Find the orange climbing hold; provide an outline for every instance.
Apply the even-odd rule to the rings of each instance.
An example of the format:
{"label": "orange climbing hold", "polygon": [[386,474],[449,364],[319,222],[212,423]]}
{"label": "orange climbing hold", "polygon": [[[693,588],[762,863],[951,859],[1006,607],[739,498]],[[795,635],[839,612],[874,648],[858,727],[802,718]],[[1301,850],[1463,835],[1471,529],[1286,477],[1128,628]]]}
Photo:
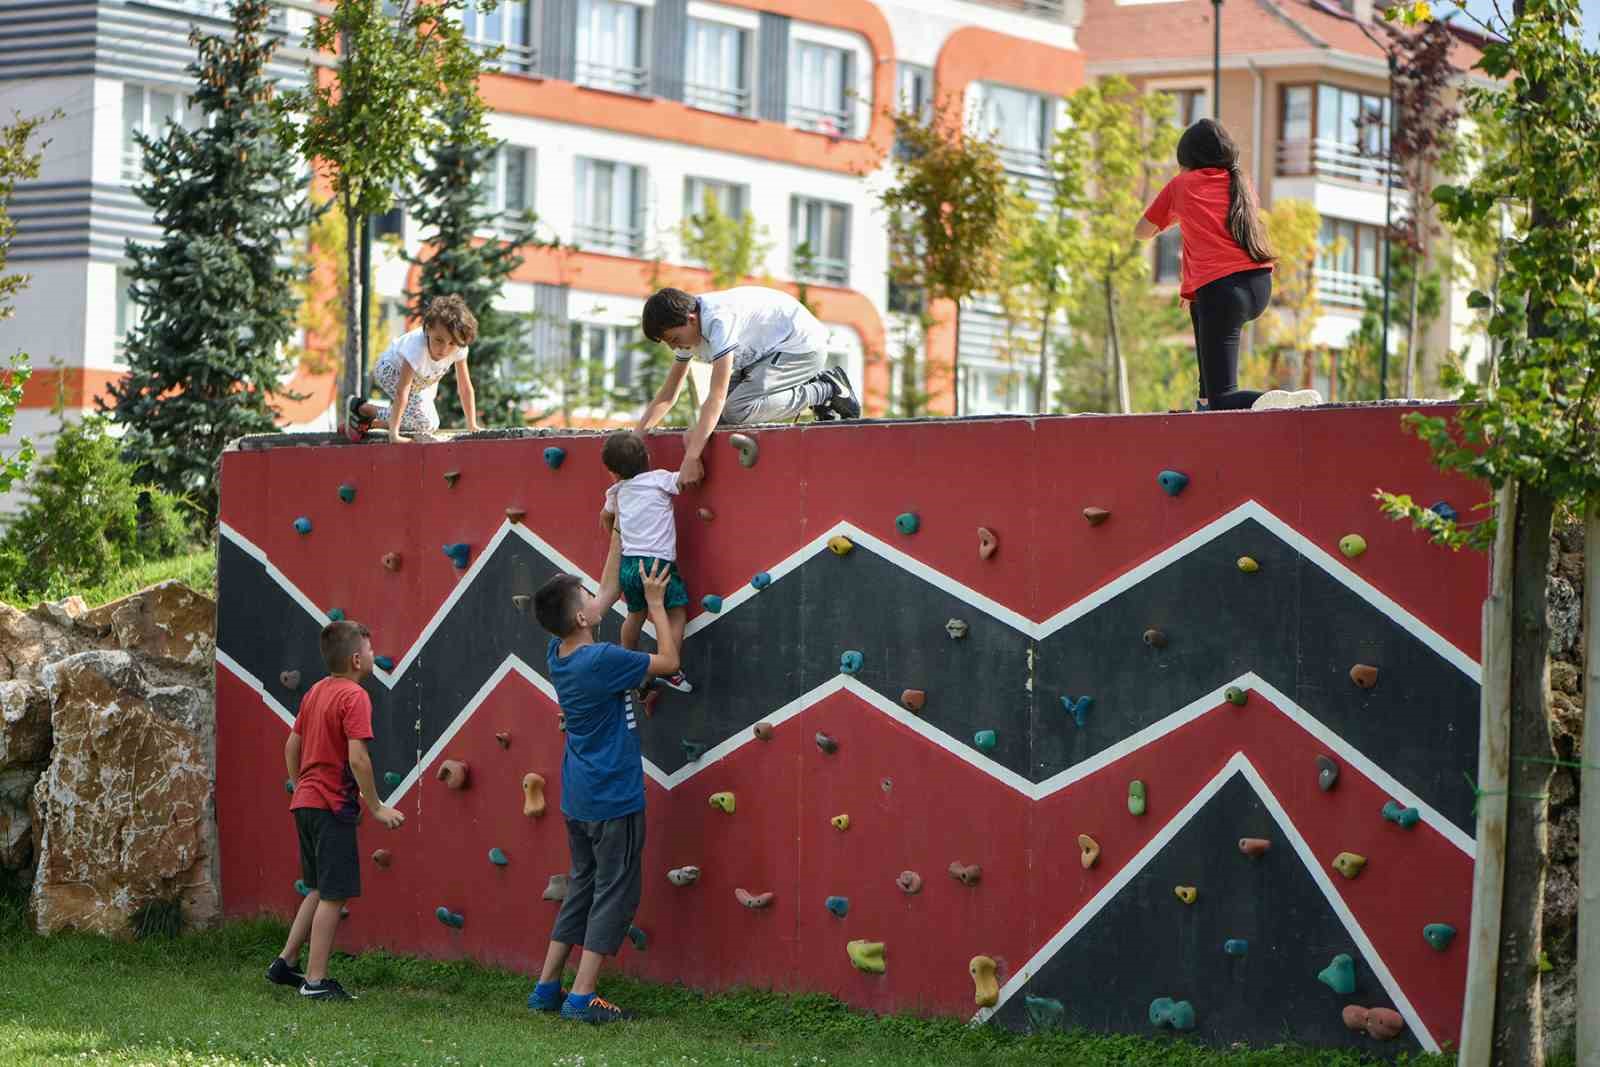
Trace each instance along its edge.
{"label": "orange climbing hold", "polygon": [[525,817],[541,817],[546,811],[546,802],[544,794],[545,781],[542,776],[536,773],[531,772],[524,775],[522,782],[522,789],[524,797],[523,813]]}
{"label": "orange climbing hold", "polygon": [[850,818],[848,814],[840,814],[831,818],[830,821],[834,828],[842,832],[848,830],[850,825]]}
{"label": "orange climbing hold", "polygon": [[388,552],[382,558],[382,563],[385,568],[392,572],[396,572],[401,568],[402,562],[402,557],[399,553],[393,552]]}
{"label": "orange climbing hold", "polygon": [[998,541],[994,533],[985,527],[978,527],[979,552],[980,558],[986,560],[994,555],[998,547]]}
{"label": "orange climbing hold", "polygon": [[958,860],[952,861],[947,870],[952,877],[968,887],[978,885],[981,879],[981,865],[964,865]]}
{"label": "orange climbing hold", "polygon": [[753,894],[742,888],[736,888],[735,892],[736,898],[741,905],[752,910],[763,909],[769,906],[775,897],[775,893],[771,891],[758,894]]}
{"label": "orange climbing hold", "polygon": [[1363,689],[1371,689],[1376,686],[1378,679],[1378,667],[1362,664],[1357,664],[1350,669],[1350,677],[1353,683]]}
{"label": "orange climbing hold", "polygon": [[1240,838],[1239,843],[1239,850],[1246,855],[1253,857],[1258,857],[1266,853],[1270,849],[1271,843],[1268,839],[1254,838]]}
{"label": "orange climbing hold", "polygon": [[467,787],[469,775],[469,766],[465,761],[455,760],[446,760],[439,767],[436,773],[436,778],[446,784],[447,788],[454,790],[460,790]]}
{"label": "orange climbing hold", "polygon": [[1082,512],[1084,517],[1091,526],[1097,526],[1102,524],[1109,518],[1110,514],[1108,510],[1097,507],[1085,507]]}
{"label": "orange climbing hold", "polygon": [[994,959],[983,954],[972,958],[969,964],[969,972],[974,982],[975,989],[974,1002],[981,1007],[993,1007],[998,1003],[999,988],[996,976],[997,963]]}
{"label": "orange climbing hold", "polygon": [[1088,870],[1096,865],[1100,856],[1100,847],[1096,841],[1088,835],[1081,834],[1077,837],[1080,848],[1080,862],[1083,869]]}
{"label": "orange climbing hold", "polygon": [[916,712],[920,711],[924,706],[926,697],[925,692],[921,690],[908,689],[902,692],[901,703],[909,710]]}
{"label": "orange climbing hold", "polygon": [[371,858],[375,865],[381,869],[387,869],[390,865],[392,861],[392,854],[390,850],[380,848],[373,852]]}
{"label": "orange climbing hold", "polygon": [[1342,1019],[1348,1029],[1364,1033],[1369,1037],[1378,1040],[1391,1040],[1399,1036],[1405,1029],[1404,1017],[1392,1009],[1379,1007],[1373,1008],[1365,1008],[1355,1005],[1349,1005],[1342,1010]]}
{"label": "orange climbing hold", "polygon": [[527,513],[525,509],[518,507],[506,507],[505,514],[508,521],[513,524],[520,524],[525,517]]}

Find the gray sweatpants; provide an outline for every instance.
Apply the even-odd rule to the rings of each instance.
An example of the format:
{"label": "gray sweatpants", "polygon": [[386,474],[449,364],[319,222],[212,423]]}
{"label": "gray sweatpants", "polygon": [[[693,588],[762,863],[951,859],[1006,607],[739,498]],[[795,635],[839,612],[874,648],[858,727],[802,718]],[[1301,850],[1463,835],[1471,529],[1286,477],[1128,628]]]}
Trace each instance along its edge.
{"label": "gray sweatpants", "polygon": [[564,944],[582,944],[586,950],[609,956],[617,953],[637,910],[642,894],[642,858],[645,839],[645,811],[641,810],[631,815],[605,821],[566,820],[572,864],[567,895],[557,916],[550,940]]}
{"label": "gray sweatpants", "polygon": [[825,403],[834,393],[829,383],[814,380],[823,370],[824,357],[823,352],[770,355],[734,373],[719,424],[728,425],[772,422],[792,418],[811,407]]}

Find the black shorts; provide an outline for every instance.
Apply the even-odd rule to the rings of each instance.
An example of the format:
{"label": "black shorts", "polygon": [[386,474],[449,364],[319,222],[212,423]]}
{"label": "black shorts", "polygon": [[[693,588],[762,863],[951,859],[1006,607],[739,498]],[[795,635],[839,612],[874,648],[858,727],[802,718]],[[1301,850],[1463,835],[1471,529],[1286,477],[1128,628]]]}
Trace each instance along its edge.
{"label": "black shorts", "polygon": [[559,912],[552,933],[552,941],[567,944],[582,944],[586,950],[609,956],[617,953],[636,913],[642,894],[642,858],[645,839],[645,811],[609,820],[590,822],[566,819],[572,862],[568,893]]}
{"label": "black shorts", "polygon": [[298,833],[302,878],[306,886],[317,891],[324,900],[344,900],[361,896],[360,871],[356,824],[338,818],[329,810],[317,808],[298,808],[293,811]]}

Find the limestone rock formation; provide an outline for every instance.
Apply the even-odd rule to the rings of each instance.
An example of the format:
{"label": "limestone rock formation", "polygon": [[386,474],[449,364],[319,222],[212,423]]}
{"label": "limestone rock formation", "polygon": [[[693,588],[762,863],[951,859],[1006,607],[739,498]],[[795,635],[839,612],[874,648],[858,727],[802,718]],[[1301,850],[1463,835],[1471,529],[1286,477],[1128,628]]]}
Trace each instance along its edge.
{"label": "limestone rock formation", "polygon": [[77,626],[101,638],[109,636],[122,649],[193,666],[204,666],[210,662],[214,651],[215,603],[178,581],[168,581],[88,612],[77,620]]}

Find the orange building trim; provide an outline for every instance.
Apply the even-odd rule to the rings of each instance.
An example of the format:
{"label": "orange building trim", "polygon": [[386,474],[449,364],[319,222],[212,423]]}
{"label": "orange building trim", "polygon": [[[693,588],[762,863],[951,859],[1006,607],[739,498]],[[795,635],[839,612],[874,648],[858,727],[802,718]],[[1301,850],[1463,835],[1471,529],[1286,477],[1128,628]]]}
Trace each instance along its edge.
{"label": "orange building trim", "polygon": [[496,112],[582,124],[603,129],[843,173],[864,173],[878,166],[893,141],[892,120],[888,108],[894,97],[895,57],[891,29],[879,9],[867,0],[831,0],[825,6],[798,0],[718,0],[728,5],[779,15],[860,34],[867,42],[874,59],[872,116],[863,140],[836,138],[765,120],[731,116],[694,108],[677,101],[619,93],[556,80],[488,72],[480,77],[480,94],[487,105]]}
{"label": "orange building trim", "polygon": [[51,409],[60,402],[68,410],[90,408],[95,399],[105,395],[108,385],[124,376],[124,371],[77,368],[34,369],[24,384],[19,409]]}

